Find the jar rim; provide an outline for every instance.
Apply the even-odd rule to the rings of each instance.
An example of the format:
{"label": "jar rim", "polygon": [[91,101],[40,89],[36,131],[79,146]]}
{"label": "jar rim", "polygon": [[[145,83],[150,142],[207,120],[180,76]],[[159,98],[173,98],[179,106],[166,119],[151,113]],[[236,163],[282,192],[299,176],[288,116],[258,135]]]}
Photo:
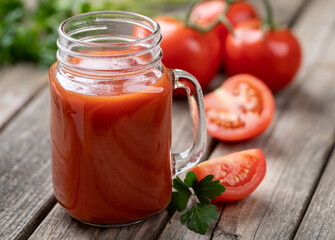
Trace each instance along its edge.
{"label": "jar rim", "polygon": [[[58,32],[61,38],[63,38],[71,42],[78,44],[89,45],[93,45],[99,47],[99,46],[103,47],[114,46],[130,46],[139,44],[144,43],[151,40],[151,39],[155,38],[156,35],[160,33],[160,26],[156,21],[149,17],[136,13],[124,11],[95,11],[93,12],[89,12],[76,15],[69,18],[68,18],[61,23],[58,29]],[[66,25],[70,23],[70,22],[82,17],[97,15],[98,14],[107,14],[119,16],[125,16],[136,17],[145,21],[149,23],[153,27],[152,32],[151,34],[143,38],[137,39],[133,41],[125,42],[102,43],[91,42],[79,39],[72,37],[66,33],[65,29],[64,29]]]}
{"label": "jar rim", "polygon": [[[57,41],[58,50],[57,53],[57,59],[61,66],[70,71],[74,70],[84,75],[93,71],[102,75],[123,75],[146,70],[157,66],[161,63],[162,55],[160,44],[162,37],[159,24],[155,20],[140,14],[121,11],[97,11],[76,15],[67,19],[61,23],[58,30],[59,34]],[[104,39],[104,36],[111,36],[116,38],[111,41],[106,41],[100,42],[99,38]],[[115,64],[115,59],[119,59],[119,64]],[[131,32],[128,32],[128,27]]]}

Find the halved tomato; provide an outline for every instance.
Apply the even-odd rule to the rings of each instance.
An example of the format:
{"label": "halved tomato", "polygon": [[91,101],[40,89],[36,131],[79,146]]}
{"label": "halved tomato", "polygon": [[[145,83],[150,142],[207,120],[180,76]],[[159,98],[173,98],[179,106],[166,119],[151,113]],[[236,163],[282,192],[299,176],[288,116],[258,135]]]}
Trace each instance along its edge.
{"label": "halved tomato", "polygon": [[214,175],[214,180],[219,180],[221,184],[225,186],[226,190],[220,195],[222,196],[216,198],[215,201],[234,201],[239,200],[251,194],[259,185],[265,176],[266,170],[266,161],[263,152],[259,149],[248,149],[250,150],[241,151],[206,161],[198,165],[191,169],[198,177],[199,181],[207,175],[210,174]]}
{"label": "halved tomato", "polygon": [[213,137],[223,141],[239,141],[253,138],[265,131],[270,124],[274,114],[275,107],[275,103],[273,95],[269,88],[259,79],[249,74],[238,74],[228,79],[217,89],[204,97],[207,122],[207,131]]}

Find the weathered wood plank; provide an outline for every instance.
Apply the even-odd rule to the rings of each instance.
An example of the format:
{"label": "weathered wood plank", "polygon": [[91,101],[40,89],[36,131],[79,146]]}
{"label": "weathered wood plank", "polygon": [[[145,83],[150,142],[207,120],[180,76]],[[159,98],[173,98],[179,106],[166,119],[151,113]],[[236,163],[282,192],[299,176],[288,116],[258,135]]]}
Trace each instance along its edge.
{"label": "weathered wood plank", "polygon": [[157,214],[138,224],[120,228],[99,228],[87,225],[74,220],[68,215],[64,211],[58,203],[44,221],[49,224],[41,224],[30,238],[30,240],[35,239],[37,240],[42,239],[102,239],[113,239],[117,240],[130,239],[156,239],[162,230],[169,218],[167,211],[162,211],[161,213]]}
{"label": "weathered wood plank", "polygon": [[56,202],[52,194],[51,181],[49,141],[48,112],[47,102],[48,96],[46,88],[32,103],[23,110],[12,123],[8,125],[0,135],[0,235],[0,239],[18,239],[25,238],[30,235],[50,210]]}
{"label": "weathered wood plank", "polygon": [[[307,239],[311,240],[318,239],[335,239],[335,220],[334,216],[335,206],[335,193],[334,184],[335,178],[334,174],[335,162],[335,154],[334,149],[329,162],[316,189],[315,193],[294,239]],[[318,1],[313,4],[313,16],[319,16],[316,21],[313,20],[311,27],[318,26],[319,23],[322,30],[316,34],[322,37],[322,41],[314,42],[311,37],[306,42],[306,46],[315,45],[319,50],[319,52],[311,51],[310,55],[319,59],[318,64],[314,69],[311,69],[313,76],[317,82],[329,80],[323,84],[328,84],[329,88],[334,89],[335,69],[335,48],[334,44],[329,44],[335,37],[334,27],[328,29],[322,25],[327,21],[327,25],[334,26],[335,22],[335,17],[332,12],[335,7],[335,2],[330,0],[327,4],[325,1]],[[329,113],[322,117],[327,119],[335,126],[335,115],[334,108],[335,102],[334,93],[333,91],[332,96],[328,96],[329,101],[320,107]],[[301,23],[305,27],[299,32],[303,34],[307,33],[307,23]],[[315,96],[315,97],[313,102],[318,102],[322,95]],[[334,143],[335,136],[333,134],[333,138],[329,140],[329,144]],[[329,128],[328,131],[334,134],[333,128]],[[317,126],[323,122],[316,121]],[[319,116],[319,111],[315,111],[315,114]],[[330,16],[327,18],[323,17],[325,16]]]}
{"label": "weathered wood plank", "polygon": [[294,239],[297,240],[317,240],[315,239],[322,240],[335,239],[335,215],[333,214],[335,210],[335,190],[334,186],[335,178],[334,172],[335,166],[335,154],[333,153],[330,161],[327,166],[310,204],[307,211]]}
{"label": "weathered wood plank", "polygon": [[27,103],[43,86],[47,84],[48,75],[46,71],[37,71],[36,66],[29,64],[20,64],[13,66],[5,66],[0,69],[0,131],[8,121],[8,120],[12,118],[19,109]]}

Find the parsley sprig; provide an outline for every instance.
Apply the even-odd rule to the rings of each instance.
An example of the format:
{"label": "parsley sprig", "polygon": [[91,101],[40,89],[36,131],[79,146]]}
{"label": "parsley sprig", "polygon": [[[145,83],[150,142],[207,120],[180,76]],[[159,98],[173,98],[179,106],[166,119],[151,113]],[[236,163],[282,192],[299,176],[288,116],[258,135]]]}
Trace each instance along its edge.
{"label": "parsley sprig", "polygon": [[186,224],[189,229],[204,235],[212,222],[217,220],[218,214],[216,211],[216,206],[210,204],[210,199],[215,199],[216,196],[220,196],[225,190],[224,186],[220,184],[219,180],[214,180],[213,182],[214,176],[209,174],[200,181],[198,181],[197,175],[191,171],[187,173],[184,183],[179,177],[174,178],[172,186],[176,191],[172,192],[172,198],[169,207],[172,211],[178,210],[179,211],[184,211],[191,197],[194,201],[192,207],[185,212],[181,217],[182,224]]}

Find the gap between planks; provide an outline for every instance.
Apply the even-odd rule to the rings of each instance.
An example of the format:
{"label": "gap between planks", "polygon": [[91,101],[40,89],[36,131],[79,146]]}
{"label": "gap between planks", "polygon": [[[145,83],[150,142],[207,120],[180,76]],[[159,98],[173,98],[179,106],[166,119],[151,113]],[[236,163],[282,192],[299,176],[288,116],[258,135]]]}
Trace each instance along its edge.
{"label": "gap between planks", "polygon": [[[313,187],[311,196],[305,207],[304,212],[303,210],[304,214],[301,217],[293,234],[293,238],[291,239],[305,239],[301,236],[307,237],[305,233],[306,231],[311,232],[310,228],[303,231],[301,230],[301,229],[305,227],[306,226],[302,226],[303,220],[309,217],[308,214],[309,214],[308,210],[309,208],[310,210],[312,201],[317,197],[313,195],[317,194],[317,191],[321,184],[321,189],[322,187],[323,181],[327,181],[323,179],[326,178],[324,173],[328,168],[332,168],[332,165],[334,165],[335,160],[335,139],[333,144],[330,148],[327,155],[325,163],[321,170],[319,175],[314,186]],[[322,232],[320,231],[315,239],[319,239],[319,234]],[[333,239],[335,236],[335,232],[332,232],[333,236],[332,235]],[[299,228],[301,231],[298,234]],[[334,140],[335,138],[335,131],[334,133]],[[330,235],[329,237],[326,239],[330,239]],[[316,231],[312,232],[315,234]],[[312,227],[314,228],[314,224]],[[312,240],[314,239],[309,239]]]}
{"label": "gap between planks", "polygon": [[335,165],[335,153],[334,148],[330,160],[325,168],[325,172],[321,178],[317,188],[314,195],[302,220],[294,239],[297,240],[309,240],[324,239],[326,240],[331,239],[335,239],[335,219],[333,214],[332,214],[335,210],[335,193],[334,184],[335,178],[333,172]]}
{"label": "gap between planks", "polygon": [[53,196],[51,181],[49,141],[48,112],[47,102],[48,94],[47,88],[44,88],[32,101],[29,105],[24,108],[17,116],[4,130],[0,135],[0,176],[0,199],[0,239],[24,239],[32,233],[54,205],[56,202]]}

